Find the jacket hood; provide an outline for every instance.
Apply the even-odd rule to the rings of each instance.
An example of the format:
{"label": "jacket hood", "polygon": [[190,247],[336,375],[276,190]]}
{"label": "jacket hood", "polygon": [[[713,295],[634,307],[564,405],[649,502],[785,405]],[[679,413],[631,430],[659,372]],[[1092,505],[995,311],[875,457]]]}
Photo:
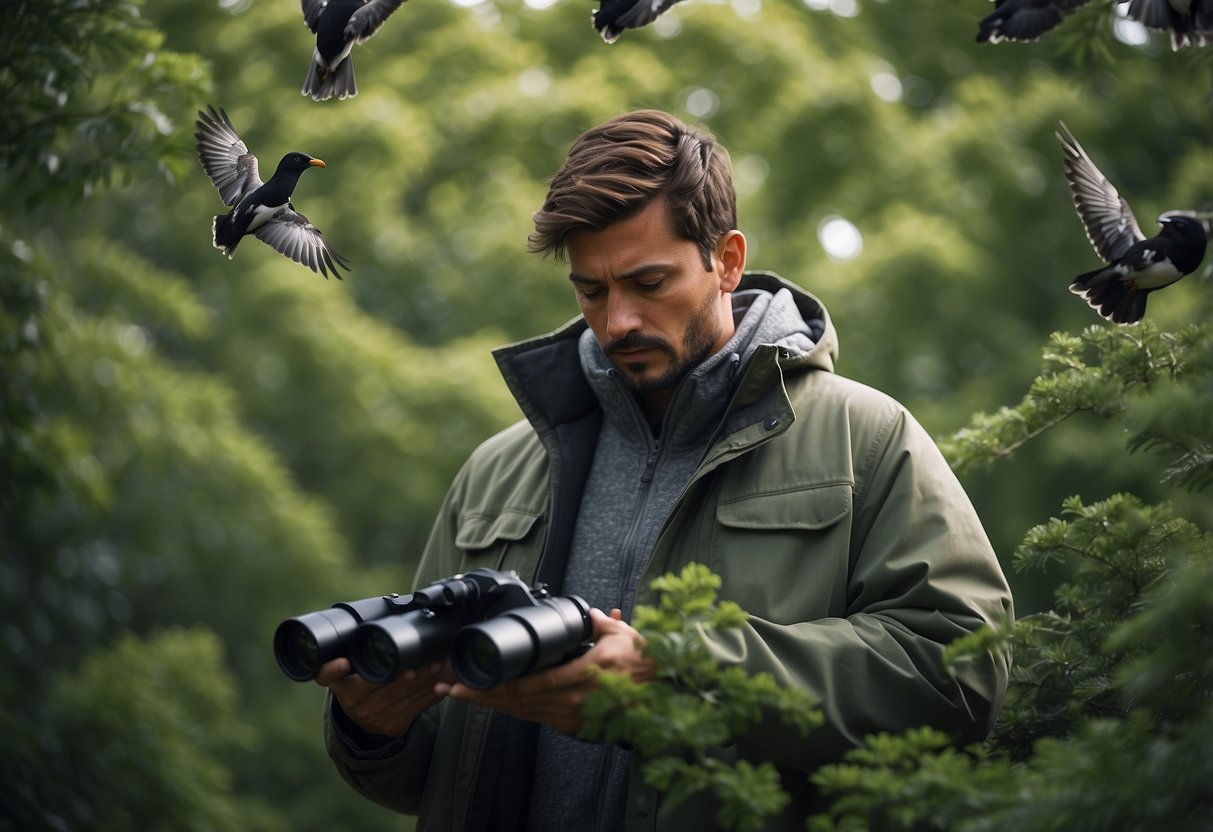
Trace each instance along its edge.
{"label": "jacket hood", "polygon": [[[492,352],[503,377],[529,421],[542,431],[543,424],[555,425],[580,419],[597,406],[597,401],[584,376],[577,342],[588,326],[583,317],[579,316],[552,332],[498,348]],[[811,293],[772,272],[755,271],[744,274],[734,296],[745,303],[745,293],[766,292],[775,295],[786,289],[795,307],[771,334],[771,346],[780,353],[782,366],[790,370],[819,370],[833,372],[838,352],[837,336],[825,306]],[[799,313],[800,321],[794,321],[795,313]]]}
{"label": "jacket hood", "polygon": [[772,272],[766,271],[753,271],[745,273],[734,295],[741,295],[747,292],[764,291],[774,295],[783,290],[787,290],[809,334],[809,344],[802,338],[784,336],[772,339],[768,342],[791,352],[789,365],[797,368],[826,370],[833,373],[838,354],[838,336],[825,307],[813,294]]}

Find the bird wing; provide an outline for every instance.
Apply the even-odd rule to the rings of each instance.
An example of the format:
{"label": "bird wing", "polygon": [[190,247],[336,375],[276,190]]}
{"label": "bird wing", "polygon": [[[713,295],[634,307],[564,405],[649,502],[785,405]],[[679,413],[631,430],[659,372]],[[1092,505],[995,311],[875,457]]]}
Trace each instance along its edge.
{"label": "bird wing", "polygon": [[1130,247],[1145,238],[1128,203],[1093,162],[1064,123],[1059,121],[1062,132],[1055,133],[1064,150],[1066,179],[1070,184],[1074,205],[1092,246],[1102,259],[1109,263],[1123,256]]}
{"label": "bird wing", "polygon": [[254,232],[255,236],[283,255],[327,277],[330,270],[340,280],[339,266],[351,270],[347,260],[335,251],[317,228],[302,214],[298,212],[289,203],[277,210],[268,222],[261,226]]}
{"label": "bird wing", "polygon": [[594,27],[606,42],[613,43],[625,29],[634,29],[646,26],[678,2],[680,0],[602,0],[600,8],[591,14]]}
{"label": "bird wing", "polygon": [[301,0],[301,4],[305,25],[314,35],[317,31],[320,17],[323,11],[328,4],[328,0]]}
{"label": "bird wing", "polygon": [[1167,30],[1171,28],[1172,18],[1167,0],[1130,0],[1127,15],[1148,28],[1156,30]]}
{"label": "bird wing", "polygon": [[235,206],[244,195],[259,187],[263,184],[259,176],[257,160],[237,134],[226,113],[221,107],[217,113],[213,106],[208,105],[208,112],[199,111],[199,118],[196,122],[196,150],[203,169],[218,190],[225,205]]}
{"label": "bird wing", "polygon": [[1090,0],[996,0],[995,11],[980,21],[977,41],[995,43],[1002,41],[1021,42],[1032,42],[1061,24],[1067,17]]}
{"label": "bird wing", "polygon": [[628,10],[617,17],[617,23],[626,28],[639,28],[649,24],[680,0],[640,0]]}
{"label": "bird wing", "polygon": [[390,15],[406,1],[404,0],[369,0],[363,6],[352,14],[344,31],[346,38],[355,38],[359,44],[366,41],[379,29]]}

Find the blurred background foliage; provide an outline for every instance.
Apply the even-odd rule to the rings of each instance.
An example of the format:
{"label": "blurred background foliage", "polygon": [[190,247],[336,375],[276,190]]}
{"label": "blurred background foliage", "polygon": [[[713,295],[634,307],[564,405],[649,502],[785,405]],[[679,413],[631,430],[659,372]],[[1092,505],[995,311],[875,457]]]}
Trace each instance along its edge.
{"label": "blurred background foliage", "polygon": [[[961,429],[974,413],[1020,401],[1053,331],[1079,331],[1099,319],[1065,289],[1071,277],[1098,264],[1072,208],[1053,131],[1063,118],[1153,233],[1155,215],[1170,208],[1213,209],[1213,66],[1208,49],[1171,53],[1165,37],[1132,29],[1108,3],[1084,9],[1065,35],[1028,45],[976,45],[976,23],[991,7],[976,0],[929,5],[851,0],[689,0],[609,47],[596,37],[585,0],[411,0],[356,55],[360,95],[316,104],[298,93],[315,42],[289,0],[8,0],[0,41],[0,187],[0,617],[0,720],[9,750],[0,766],[0,829],[349,829],[410,824],[360,799],[331,772],[319,738],[319,690],[283,678],[268,649],[278,620],[340,599],[407,589],[434,510],[454,472],[475,444],[519,416],[488,354],[491,347],[557,327],[576,312],[561,266],[524,252],[531,216],[572,140],[586,128],[631,107],[661,107],[710,128],[732,152],[751,267],[776,270],[820,296],[841,332],[841,372],[896,395],[941,439]],[[1199,493],[1165,489],[1151,453],[1126,453],[1123,427],[1077,415],[992,469],[964,471],[964,480],[1003,558],[1070,494],[1094,501],[1119,491],[1172,502],[1177,513],[1208,529],[1213,508]],[[224,107],[267,174],[285,151],[303,150],[329,163],[301,179],[294,202],[355,265],[344,282],[326,281],[251,240],[228,262],[210,246],[210,217],[223,206],[193,156],[193,117],[208,102]],[[1209,267],[1151,299],[1148,315],[1163,330],[1210,318]],[[1012,574],[1020,613],[1048,608],[1056,574]]]}

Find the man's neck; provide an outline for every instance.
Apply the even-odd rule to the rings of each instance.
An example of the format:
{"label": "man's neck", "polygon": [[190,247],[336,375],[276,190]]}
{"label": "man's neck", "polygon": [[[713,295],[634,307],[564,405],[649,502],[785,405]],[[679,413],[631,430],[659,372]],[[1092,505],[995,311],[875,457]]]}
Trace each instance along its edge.
{"label": "man's neck", "polygon": [[664,419],[677,386],[673,386],[660,390],[637,394],[637,400],[646,419],[650,425],[660,425]]}

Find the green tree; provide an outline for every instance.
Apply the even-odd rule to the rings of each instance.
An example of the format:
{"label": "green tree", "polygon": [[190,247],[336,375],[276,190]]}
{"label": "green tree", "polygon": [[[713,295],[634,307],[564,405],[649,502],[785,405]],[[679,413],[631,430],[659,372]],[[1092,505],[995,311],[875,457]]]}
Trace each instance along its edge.
{"label": "green tree", "polygon": [[80,199],[117,180],[128,181],[154,170],[172,179],[186,170],[185,141],[168,114],[199,94],[207,79],[199,57],[164,49],[164,34],[141,17],[139,4],[123,0],[11,0],[5,4],[6,24],[0,34],[0,53],[6,56],[0,71],[0,97],[5,101],[5,117],[0,123],[0,178],[20,187],[7,193],[28,205],[49,197]]}
{"label": "green tree", "polygon": [[1213,607],[1206,587],[1213,574],[1213,540],[1163,507],[1147,507],[1130,497],[1119,495],[1088,507],[1070,500],[1066,520],[1057,518],[1031,531],[1018,555],[1025,567],[1042,560],[1078,560],[1075,577],[1057,590],[1057,610],[1025,618],[1015,630],[1000,634],[1015,650],[1016,663],[1008,698],[994,733],[984,746],[961,750],[950,747],[946,736],[927,729],[901,736],[875,736],[840,764],[825,767],[812,779],[836,800],[827,814],[812,819],[811,830],[951,830],[955,832],[1072,829],[1204,829],[1213,800],[1213,767],[1206,752],[1213,735],[1213,709],[1207,695],[1213,676],[1209,647],[1213,644]]}
{"label": "green tree", "polygon": [[[1180,829],[1204,829],[1213,803],[1213,767],[1205,750],[1213,737],[1213,704],[1207,694],[1213,682],[1213,598],[1207,591],[1213,572],[1213,537],[1164,504],[1149,506],[1133,495],[1115,494],[1088,506],[1076,496],[1066,501],[1062,515],[1032,529],[1015,554],[1017,570],[1066,567],[1066,579],[1055,588],[1053,608],[953,646],[956,662],[995,643],[1010,644],[1016,660],[1007,699],[989,741],[964,752],[948,747],[947,738],[930,731],[872,738],[866,747],[813,776],[818,786],[837,797],[829,815],[813,819],[813,830],[851,830]],[[1206,450],[1213,435],[1208,413],[1213,367],[1209,325],[1192,326],[1176,333],[1161,332],[1148,322],[1137,328],[1091,327],[1079,338],[1056,333],[1046,354],[1045,369],[1021,404],[992,415],[979,414],[948,449],[961,467],[1004,457],[1067,419],[1103,418],[1128,426],[1128,450],[1154,449],[1169,457],[1161,479],[1193,490],[1209,485],[1210,471]]]}
{"label": "green tree", "polygon": [[265,809],[238,795],[223,759],[225,747],[240,745],[248,739],[236,710],[236,690],[225,668],[220,641],[206,629],[157,632],[145,640],[128,634],[109,647],[91,654],[78,670],[58,677],[48,692],[19,712],[7,707],[0,716],[8,749],[2,768],[7,786],[19,799],[7,803],[1,827],[8,829],[186,830],[285,828],[257,815]]}
{"label": "green tree", "polygon": [[[0,400],[0,627],[8,653],[0,685],[0,710],[23,716],[129,633],[146,641],[157,628],[201,625],[220,638],[241,740],[209,748],[254,822],[296,829],[393,823],[334,776],[318,740],[319,690],[281,677],[268,652],[275,621],[346,598],[407,588],[437,500],[467,452],[492,431],[519,417],[486,349],[560,324],[575,312],[561,267],[525,254],[529,218],[571,140],[589,125],[632,106],[660,106],[712,128],[733,152],[752,267],[776,269],[822,297],[842,333],[842,371],[901,397],[935,433],[950,433],[974,411],[1011,399],[1036,375],[1036,346],[1052,331],[1077,332],[1093,318],[1064,285],[1094,260],[1070,204],[1052,131],[1063,116],[1131,198],[1141,220],[1168,207],[1206,207],[1213,166],[1208,149],[1208,54],[1108,41],[1117,62],[1079,64],[1054,42],[988,49],[971,43],[976,17],[945,6],[823,4],[686,2],[609,47],[590,29],[587,4],[409,2],[359,54],[359,97],[317,104],[297,94],[313,45],[297,4],[248,0],[184,3],[49,0],[9,3],[0,37],[5,118],[0,130]],[[330,164],[300,182],[295,202],[355,264],[345,282],[323,281],[252,240],[229,262],[210,247],[209,220],[222,206],[191,154],[193,113],[209,102],[225,106],[265,169],[287,150],[307,150]],[[1148,448],[1104,466],[1122,423],[1069,418],[992,469],[966,468],[965,479],[1000,551],[1010,552],[1026,528],[1096,480],[1151,504],[1170,494],[1177,514],[1210,523],[1208,502],[1162,484]],[[1182,468],[1201,469],[1201,388],[1190,379],[1149,383],[1159,395],[1131,399],[1123,417]],[[39,707],[39,719],[17,720],[11,776],[0,778],[3,809],[32,799],[21,771],[34,771],[60,712]],[[1208,317],[1207,285],[1193,276],[1152,299],[1150,317],[1167,333]],[[864,250],[849,261],[828,253],[818,229],[832,215],[855,223]],[[1050,575],[1035,570],[1014,576],[1021,610],[1051,607]],[[160,799],[150,781],[132,794]],[[218,806],[231,797],[214,778]]]}

